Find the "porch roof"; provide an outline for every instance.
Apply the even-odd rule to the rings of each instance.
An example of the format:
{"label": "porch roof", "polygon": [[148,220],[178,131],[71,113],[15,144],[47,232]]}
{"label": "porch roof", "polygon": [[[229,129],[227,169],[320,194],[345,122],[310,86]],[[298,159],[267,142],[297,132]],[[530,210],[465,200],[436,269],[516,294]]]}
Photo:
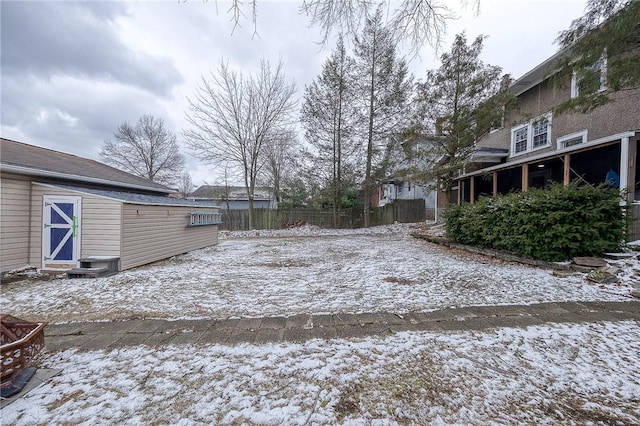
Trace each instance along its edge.
{"label": "porch roof", "polygon": [[500,148],[480,147],[471,155],[471,161],[479,163],[486,162],[499,162],[503,158],[507,157],[509,153],[509,149]]}
{"label": "porch roof", "polygon": [[582,150],[586,148],[592,148],[604,144],[617,141],[626,137],[630,138],[640,134],[640,129],[638,129],[608,136],[580,144],[561,149],[546,152],[539,154],[492,166],[466,173],[465,173],[453,179],[456,180],[460,180],[468,177],[480,175],[490,172],[507,169],[524,164],[535,162],[559,156],[570,152]]}

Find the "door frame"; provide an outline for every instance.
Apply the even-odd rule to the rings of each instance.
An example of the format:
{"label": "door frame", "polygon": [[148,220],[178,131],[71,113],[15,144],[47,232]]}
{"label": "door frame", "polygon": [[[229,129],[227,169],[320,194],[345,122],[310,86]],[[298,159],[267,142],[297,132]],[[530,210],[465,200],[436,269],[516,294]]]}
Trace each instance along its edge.
{"label": "door frame", "polygon": [[[43,269],[53,268],[54,269],[69,269],[77,267],[81,252],[81,227],[82,196],[50,195],[43,195],[42,234],[42,251],[41,260]],[[48,207],[54,203],[70,203],[74,205],[75,219],[75,235],[71,235],[73,243],[72,256],[72,260],[60,260],[48,259],[50,248],[50,234],[47,229],[51,221],[51,211]]]}

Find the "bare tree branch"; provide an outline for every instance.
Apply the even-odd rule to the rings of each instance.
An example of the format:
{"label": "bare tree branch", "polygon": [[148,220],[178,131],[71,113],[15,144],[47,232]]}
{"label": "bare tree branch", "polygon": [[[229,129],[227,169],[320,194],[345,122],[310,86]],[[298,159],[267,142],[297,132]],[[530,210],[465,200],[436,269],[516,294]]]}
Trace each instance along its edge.
{"label": "bare tree branch", "polygon": [[264,151],[270,134],[289,124],[296,105],[293,99],[296,89],[294,84],[285,82],[282,60],[273,70],[268,61],[262,59],[258,75],[250,75],[246,77],[229,67],[228,63],[221,60],[217,74],[211,73],[209,79],[203,77],[201,84],[197,87],[193,98],[188,98],[189,108],[186,117],[191,127],[183,132],[187,144],[198,158],[214,164],[230,164],[238,168],[242,175],[249,200],[249,221],[252,228],[253,197],[256,184],[265,161]]}
{"label": "bare tree branch", "polygon": [[107,163],[130,173],[167,185],[173,185],[177,182],[178,178],[184,167],[184,157],[179,151],[175,134],[165,128],[163,119],[146,115],[141,117],[134,126],[126,122],[120,125],[114,135],[115,141],[105,141],[100,154],[101,159]]}
{"label": "bare tree branch", "polygon": [[[348,35],[353,36],[359,33],[367,19],[371,17],[379,5],[387,5],[388,12],[387,27],[394,32],[397,42],[406,42],[411,46],[411,50],[415,55],[426,44],[439,48],[445,35],[447,21],[456,18],[448,0],[403,0],[399,1],[385,0],[303,0],[299,12],[308,16],[312,24],[320,29],[321,37],[320,44],[324,47],[329,42],[334,31]],[[241,27],[241,20],[248,19],[243,10],[247,4],[250,8],[250,18],[254,27],[253,38],[258,36],[257,25],[258,19],[257,0],[249,0],[245,2],[238,0],[232,0],[227,12],[231,15],[230,19],[233,24],[232,35],[237,27]],[[480,0],[459,0],[460,4],[464,7],[471,3],[478,14],[480,9]]]}

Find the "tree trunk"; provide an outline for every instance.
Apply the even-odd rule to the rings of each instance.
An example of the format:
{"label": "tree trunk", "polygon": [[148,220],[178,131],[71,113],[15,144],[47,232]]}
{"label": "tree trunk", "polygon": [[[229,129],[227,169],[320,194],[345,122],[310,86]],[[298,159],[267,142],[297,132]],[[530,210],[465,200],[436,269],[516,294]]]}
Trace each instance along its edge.
{"label": "tree trunk", "polygon": [[[336,181],[337,183],[336,190],[337,208],[334,221],[334,228],[338,228],[341,209],[341,168],[342,133],[342,110],[344,86],[343,77],[344,70],[342,68],[339,84],[338,114],[337,135],[337,156],[336,160],[337,164],[337,172]],[[342,58],[342,65],[344,62],[344,58]]]}
{"label": "tree trunk", "polygon": [[254,230],[253,217],[253,198],[255,183],[253,176],[247,176],[246,177],[247,173],[245,173],[245,184],[247,192],[248,200],[248,230]]}
{"label": "tree trunk", "polygon": [[371,187],[371,175],[373,151],[373,136],[374,114],[374,94],[375,86],[374,88],[375,70],[375,51],[372,63],[370,91],[369,95],[370,99],[369,106],[368,141],[367,150],[367,160],[364,187],[364,226],[368,228],[370,225],[370,219],[369,215],[370,209]]}

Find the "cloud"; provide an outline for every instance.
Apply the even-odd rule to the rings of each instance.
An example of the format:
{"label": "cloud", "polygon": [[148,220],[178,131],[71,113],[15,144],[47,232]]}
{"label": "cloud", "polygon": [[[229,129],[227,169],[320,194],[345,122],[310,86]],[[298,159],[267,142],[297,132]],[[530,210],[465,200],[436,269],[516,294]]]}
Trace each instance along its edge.
{"label": "cloud", "polygon": [[[224,58],[235,69],[247,75],[256,71],[263,57],[269,60],[274,67],[282,57],[287,81],[295,80],[300,100],[305,88],[322,70],[322,65],[335,46],[333,39],[322,49],[317,42],[322,39],[316,27],[309,27],[309,17],[299,14],[299,2],[259,0],[257,12],[257,37],[253,37],[250,2],[244,2],[242,27],[235,30],[225,1],[90,1],[78,2],[56,1],[36,1],[16,2],[1,0],[0,8],[2,86],[0,107],[2,118],[0,132],[2,136],[96,159],[103,141],[111,138],[118,125],[125,121],[135,122],[141,115],[150,114],[163,119],[181,142],[181,131],[188,126],[183,115],[188,108],[186,98],[191,97],[202,76],[217,70],[220,59]],[[499,66],[518,77],[555,52],[552,42],[559,30],[567,26],[572,18],[579,16],[586,1],[488,0],[482,2],[480,17],[466,11],[459,20],[451,21],[442,51],[448,51],[455,34],[466,29],[469,40],[480,34],[489,35],[482,57],[485,62]],[[187,155],[187,166],[196,184],[215,181],[220,170],[195,160],[184,145],[181,151]],[[428,47],[408,65],[417,78],[424,78],[426,70],[438,67],[438,55]],[[523,30],[523,22],[531,28]]]}
{"label": "cloud", "polygon": [[141,88],[162,96],[168,95],[173,88],[184,80],[170,58],[154,56],[138,51],[119,36],[117,20],[128,17],[127,4],[117,2],[3,2],[1,4],[2,76],[10,75],[31,76],[50,79],[55,76],[68,75],[104,81],[112,81]]}
{"label": "cloud", "polygon": [[146,90],[113,82],[99,82],[68,76],[58,76],[48,80],[29,79],[27,84],[21,84],[24,80],[3,76],[2,106],[1,104],[2,121],[1,136],[95,159],[104,141],[112,137],[118,125],[125,121],[134,121],[143,114],[149,114],[164,118],[167,114],[166,108],[159,98]]}

